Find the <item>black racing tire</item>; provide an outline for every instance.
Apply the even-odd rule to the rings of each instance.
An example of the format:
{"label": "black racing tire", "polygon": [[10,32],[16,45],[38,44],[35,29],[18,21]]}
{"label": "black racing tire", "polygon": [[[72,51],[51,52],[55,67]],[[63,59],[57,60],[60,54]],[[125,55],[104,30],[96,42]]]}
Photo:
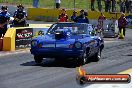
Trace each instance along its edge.
{"label": "black racing tire", "polygon": [[86,82],[86,78],[85,77],[81,77],[79,80],[79,84],[82,85],[84,85]]}
{"label": "black racing tire", "polygon": [[88,51],[84,51],[84,52],[81,56],[77,58],[77,65],[80,66],[85,65],[87,63],[88,59]]}
{"label": "black racing tire", "polygon": [[94,62],[98,62],[100,60],[101,56],[101,51],[100,47],[97,53],[95,53],[95,55],[90,59]]}
{"label": "black racing tire", "polygon": [[54,61],[56,63],[61,63],[62,60],[59,58],[55,58]]}
{"label": "black racing tire", "polygon": [[35,55],[34,58],[34,59],[37,64],[41,64],[43,60],[43,57]]}

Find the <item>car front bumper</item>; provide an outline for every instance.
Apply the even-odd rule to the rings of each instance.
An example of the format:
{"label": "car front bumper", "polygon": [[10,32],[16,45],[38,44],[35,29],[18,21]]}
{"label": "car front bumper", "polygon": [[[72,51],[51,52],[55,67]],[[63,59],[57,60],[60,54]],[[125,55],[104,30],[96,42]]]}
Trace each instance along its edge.
{"label": "car front bumper", "polygon": [[55,58],[59,57],[66,58],[76,58],[80,56],[83,52],[83,50],[79,50],[65,49],[45,49],[41,48],[37,49],[33,48],[35,49],[30,49],[31,54],[39,56],[42,56],[44,58]]}

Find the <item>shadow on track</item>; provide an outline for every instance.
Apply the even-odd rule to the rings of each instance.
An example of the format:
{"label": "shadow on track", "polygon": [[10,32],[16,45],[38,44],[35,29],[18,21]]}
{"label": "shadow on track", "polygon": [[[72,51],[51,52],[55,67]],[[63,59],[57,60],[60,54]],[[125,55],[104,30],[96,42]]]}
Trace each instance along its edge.
{"label": "shadow on track", "polygon": [[48,67],[58,67],[71,68],[76,68],[77,67],[76,63],[77,62],[73,60],[69,60],[57,61],[47,59],[43,60],[44,61],[40,64],[36,64],[34,61],[28,62],[26,62],[19,65],[24,66],[35,66]]}

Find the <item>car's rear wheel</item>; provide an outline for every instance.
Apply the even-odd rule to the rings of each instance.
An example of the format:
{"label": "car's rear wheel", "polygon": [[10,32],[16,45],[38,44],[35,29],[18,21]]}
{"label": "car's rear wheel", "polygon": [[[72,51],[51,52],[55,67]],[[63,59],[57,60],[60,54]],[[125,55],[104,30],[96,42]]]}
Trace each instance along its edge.
{"label": "car's rear wheel", "polygon": [[34,59],[37,64],[41,64],[43,60],[44,59],[40,56],[35,55],[34,58]]}
{"label": "car's rear wheel", "polygon": [[92,61],[97,62],[100,60],[101,56],[101,51],[100,47],[97,53],[94,53],[96,54],[92,57]]}

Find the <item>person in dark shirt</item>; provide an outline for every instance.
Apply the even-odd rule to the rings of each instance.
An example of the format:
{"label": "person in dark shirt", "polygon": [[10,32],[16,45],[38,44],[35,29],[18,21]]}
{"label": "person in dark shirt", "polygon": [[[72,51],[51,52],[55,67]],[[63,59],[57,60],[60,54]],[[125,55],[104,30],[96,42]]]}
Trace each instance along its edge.
{"label": "person in dark shirt", "polygon": [[126,12],[129,13],[129,1],[127,0],[125,2]]}
{"label": "person in dark shirt", "polygon": [[100,11],[101,13],[102,7],[101,0],[97,0],[98,7],[98,11]]}
{"label": "person in dark shirt", "polygon": [[16,26],[26,26],[26,21],[27,15],[25,11],[23,10],[24,8],[22,4],[20,4],[17,6],[18,8],[15,12],[13,17],[14,17],[13,25]]}
{"label": "person in dark shirt", "polygon": [[95,5],[94,7],[95,1],[96,0],[91,0],[91,11],[95,11]]}
{"label": "person in dark shirt", "polygon": [[115,5],[116,7],[116,0],[111,0],[112,4],[112,12],[115,12],[116,8]]}
{"label": "person in dark shirt", "polygon": [[74,21],[74,23],[77,16],[77,12],[75,11],[74,11],[72,16],[71,17],[71,21]]}
{"label": "person in dark shirt", "polygon": [[111,0],[105,0],[105,12],[110,12],[111,6]]}
{"label": "person in dark shirt", "polygon": [[80,23],[89,23],[89,21],[87,17],[87,13],[83,10],[81,10],[80,13],[80,15],[76,17],[75,22]]}
{"label": "person in dark shirt", "polygon": [[6,33],[8,24],[10,19],[10,15],[7,10],[9,8],[7,6],[3,6],[1,7],[0,18],[0,38],[3,37],[4,37],[5,33]]}

